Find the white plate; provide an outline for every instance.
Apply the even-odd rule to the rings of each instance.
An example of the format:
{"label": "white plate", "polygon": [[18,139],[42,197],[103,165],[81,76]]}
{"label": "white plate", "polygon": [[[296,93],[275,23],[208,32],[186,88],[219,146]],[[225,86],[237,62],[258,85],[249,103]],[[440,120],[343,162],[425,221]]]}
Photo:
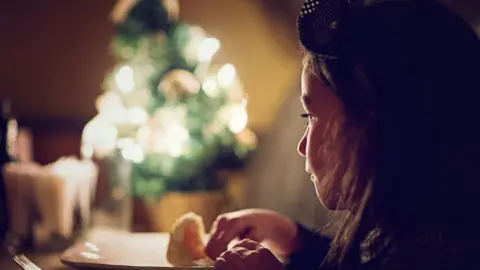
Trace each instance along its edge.
{"label": "white plate", "polygon": [[171,270],[185,270],[189,269],[204,270],[210,270],[214,267],[174,267],[166,260],[166,253],[169,235],[161,233],[153,233],[131,234],[124,233],[112,235],[108,237],[97,237],[87,241],[79,242],[67,250],[61,255],[60,259],[62,263],[68,266],[76,268],[107,269],[138,270],[160,270],[164,269]]}

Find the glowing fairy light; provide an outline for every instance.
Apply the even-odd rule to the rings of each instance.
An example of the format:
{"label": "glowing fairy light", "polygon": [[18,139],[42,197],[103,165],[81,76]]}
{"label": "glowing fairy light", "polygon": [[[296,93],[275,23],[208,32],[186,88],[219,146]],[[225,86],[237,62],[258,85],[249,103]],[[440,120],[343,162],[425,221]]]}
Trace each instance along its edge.
{"label": "glowing fairy light", "polygon": [[232,85],[235,79],[236,75],[236,71],[233,65],[231,64],[227,64],[223,66],[222,66],[218,72],[217,75],[217,80],[220,85],[220,86],[225,87]]}
{"label": "glowing fairy light", "polygon": [[197,53],[197,57],[198,61],[203,62],[209,62],[213,56],[218,50],[220,48],[220,44],[218,40],[214,38],[205,38],[199,45]]}
{"label": "glowing fairy light", "polygon": [[214,79],[208,78],[207,78],[202,85],[202,88],[206,95],[212,98],[214,98],[218,96],[219,92],[218,86],[216,81]]}
{"label": "glowing fairy light", "polygon": [[118,86],[121,91],[125,93],[129,93],[133,91],[135,83],[134,80],[134,76],[133,69],[129,66],[125,65],[120,68],[117,72],[115,76],[116,81]]}

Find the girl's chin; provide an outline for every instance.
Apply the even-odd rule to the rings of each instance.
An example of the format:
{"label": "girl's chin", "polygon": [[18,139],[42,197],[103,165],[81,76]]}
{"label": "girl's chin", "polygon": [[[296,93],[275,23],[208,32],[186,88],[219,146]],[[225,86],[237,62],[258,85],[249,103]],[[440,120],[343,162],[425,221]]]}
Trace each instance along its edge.
{"label": "girl's chin", "polygon": [[343,210],[341,209],[340,209],[338,201],[332,199],[331,196],[326,196],[322,194],[318,194],[321,193],[317,191],[317,197],[322,205],[329,210],[335,211],[336,210]]}
{"label": "girl's chin", "polygon": [[331,190],[326,186],[332,186],[330,185],[326,185],[326,179],[325,178],[320,181],[313,175],[312,174],[311,178],[314,184],[317,197],[322,205],[328,209],[331,210],[345,210],[340,201],[340,199],[337,192]]}

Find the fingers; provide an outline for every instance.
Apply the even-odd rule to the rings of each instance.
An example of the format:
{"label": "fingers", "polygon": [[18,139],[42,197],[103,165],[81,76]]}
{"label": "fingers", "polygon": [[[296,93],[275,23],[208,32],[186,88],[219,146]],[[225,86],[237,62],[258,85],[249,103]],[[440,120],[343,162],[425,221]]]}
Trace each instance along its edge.
{"label": "fingers", "polygon": [[225,232],[228,228],[229,224],[227,217],[220,216],[214,223],[211,230],[212,234],[205,248],[206,253],[211,259],[215,260],[222,253],[227,250],[228,243],[223,240]]}
{"label": "fingers", "polygon": [[251,270],[255,264],[251,264],[257,261],[255,257],[256,249],[258,245],[254,242],[249,240],[247,241],[242,241],[237,244],[230,250],[224,252],[219,256],[215,262],[215,268],[218,270]]}
{"label": "fingers", "polygon": [[236,244],[231,250],[239,253],[242,257],[247,259],[247,264],[255,265],[259,263],[264,263],[273,261],[277,261],[276,257],[275,257],[271,251],[257,242],[253,241],[254,240],[245,239]]}
{"label": "fingers", "polygon": [[220,216],[214,223],[212,230],[212,234],[210,239],[205,249],[206,254],[212,259],[216,259],[222,252],[226,251],[230,242],[234,239],[240,236],[240,235],[245,229],[246,225],[241,218],[229,218],[224,216]]}
{"label": "fingers", "polygon": [[257,242],[249,239],[245,239],[235,244],[232,248],[232,250],[240,248],[240,249],[251,250],[255,250],[259,248],[264,248]]}
{"label": "fingers", "polygon": [[222,253],[217,259],[215,263],[215,268],[218,270],[250,270],[254,269],[259,270],[277,270],[284,269],[283,266],[269,250],[265,248],[255,241],[249,240],[243,240],[235,245],[232,249]]}
{"label": "fingers", "polygon": [[244,230],[246,226],[243,221],[244,220],[238,219],[240,220],[234,220],[224,232],[219,239],[222,243],[222,244],[226,244],[226,248],[230,242],[240,236]]}
{"label": "fingers", "polygon": [[245,250],[234,250],[232,249],[221,254],[221,255],[215,262],[215,268],[218,269],[222,270],[231,269],[246,269],[247,264],[246,263],[244,255],[248,250],[244,249]]}
{"label": "fingers", "polygon": [[257,236],[256,231],[255,229],[251,227],[247,227],[240,235],[239,238],[240,240],[249,239],[257,242],[261,242],[262,239],[261,239]]}
{"label": "fingers", "polygon": [[218,257],[220,258],[217,258],[214,264],[214,268],[217,270],[232,270],[236,268],[236,266],[228,262],[224,258]]}

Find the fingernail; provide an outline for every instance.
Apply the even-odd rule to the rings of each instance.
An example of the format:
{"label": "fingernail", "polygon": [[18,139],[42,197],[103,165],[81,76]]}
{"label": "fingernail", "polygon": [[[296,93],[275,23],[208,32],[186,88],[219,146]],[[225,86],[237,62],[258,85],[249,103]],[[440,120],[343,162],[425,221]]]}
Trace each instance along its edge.
{"label": "fingernail", "polygon": [[219,232],[216,238],[217,239],[222,239],[225,234],[225,231],[220,231],[222,232]]}
{"label": "fingernail", "polygon": [[225,259],[221,258],[217,258],[217,259],[214,264],[216,268],[217,267],[223,265],[226,261]]}

